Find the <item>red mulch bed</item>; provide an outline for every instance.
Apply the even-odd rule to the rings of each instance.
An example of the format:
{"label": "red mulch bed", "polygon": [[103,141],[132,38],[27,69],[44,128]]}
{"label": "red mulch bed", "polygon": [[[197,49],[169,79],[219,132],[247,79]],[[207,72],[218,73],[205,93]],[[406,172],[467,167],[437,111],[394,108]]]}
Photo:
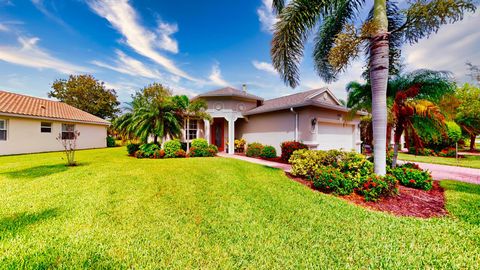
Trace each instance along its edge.
{"label": "red mulch bed", "polygon": [[[438,181],[433,181],[433,188],[429,191],[420,190],[402,186],[399,187],[399,195],[394,197],[383,198],[376,202],[366,202],[363,197],[355,193],[345,196],[338,196],[340,198],[373,210],[387,212],[397,216],[407,216],[423,218],[439,217],[447,215],[448,213],[445,207],[444,189],[440,186]],[[295,181],[314,189],[311,182],[293,175],[286,173],[288,177]]]}

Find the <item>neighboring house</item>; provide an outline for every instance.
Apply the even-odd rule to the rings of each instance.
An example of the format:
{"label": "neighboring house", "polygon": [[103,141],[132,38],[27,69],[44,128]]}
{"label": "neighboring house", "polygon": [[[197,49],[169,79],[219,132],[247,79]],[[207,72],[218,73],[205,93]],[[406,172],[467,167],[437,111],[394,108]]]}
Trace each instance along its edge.
{"label": "neighboring house", "polygon": [[245,138],[247,143],[256,142],[274,146],[280,153],[280,144],[285,141],[299,141],[305,143],[312,149],[326,150],[333,149],[355,150],[360,152],[361,140],[358,126],[361,116],[365,114],[360,112],[349,118],[349,109],[343,106],[328,88],[324,88],[312,90],[268,100],[248,93],[247,94],[245,86],[243,91],[228,87],[201,94],[193,98],[194,100],[200,98],[206,101],[208,105],[208,112],[213,118],[211,122],[207,120],[190,120],[188,135],[184,133],[183,140],[188,141],[197,138],[205,138],[211,143],[217,145],[220,151],[234,153],[233,139]]}
{"label": "neighboring house", "polygon": [[80,134],[77,140],[77,149],[99,148],[106,147],[107,128],[110,123],[100,118],[61,102],[12,93],[10,92],[0,91],[0,155],[55,151],[64,150],[61,144],[56,138],[60,136],[64,138],[71,138],[75,130],[79,130]]}

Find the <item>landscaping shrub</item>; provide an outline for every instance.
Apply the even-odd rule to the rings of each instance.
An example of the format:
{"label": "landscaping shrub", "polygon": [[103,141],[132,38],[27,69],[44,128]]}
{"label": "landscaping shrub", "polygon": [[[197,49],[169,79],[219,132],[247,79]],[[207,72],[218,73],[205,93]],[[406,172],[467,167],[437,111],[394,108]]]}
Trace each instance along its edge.
{"label": "landscaping shrub", "polygon": [[176,153],[177,151],[182,150],[181,144],[179,140],[172,140],[165,142],[163,147],[165,152],[165,158],[172,158],[176,157]]}
{"label": "landscaping shrub", "polygon": [[234,140],[235,153],[236,152],[242,153],[246,150],[245,149],[246,140],[243,138],[239,139]]}
{"label": "landscaping shrub", "polygon": [[263,158],[270,159],[268,158],[273,158],[277,157],[276,153],[276,149],[272,146],[267,146],[269,145],[265,146],[264,147],[261,152],[260,156]]}
{"label": "landscaping shrub", "polygon": [[165,151],[162,149],[158,149],[160,150],[156,150],[153,155],[153,158],[157,159],[164,158],[165,154]]}
{"label": "landscaping shrub", "polygon": [[456,155],[456,148],[450,147],[448,148],[446,148],[442,150],[438,153],[438,156],[443,157],[455,157]]}
{"label": "landscaping shrub", "polygon": [[323,161],[327,153],[323,151],[312,150],[302,149],[294,152],[291,156],[289,162],[292,166],[291,172],[293,175],[306,177],[311,178],[316,171],[323,165]]}
{"label": "landscaping shrub", "polygon": [[409,162],[405,163],[401,165],[400,165],[397,167],[404,168],[409,168],[414,169],[421,170],[421,169],[418,164]]}
{"label": "landscaping shrub", "polygon": [[184,158],[188,155],[187,154],[183,149],[180,149],[176,151],[175,154],[175,158]]}
{"label": "landscaping shrub", "polygon": [[211,144],[208,146],[208,150],[212,156],[216,156],[218,152],[218,147],[215,145]]}
{"label": "landscaping shrub", "polygon": [[208,144],[207,140],[200,138],[192,140],[191,145],[191,147],[200,148],[206,148],[204,149],[208,148],[209,144]]}
{"label": "landscaping shrub", "polygon": [[289,160],[292,154],[297,150],[304,149],[308,149],[308,146],[302,143],[295,141],[286,141],[281,144],[281,157],[282,161],[287,162],[289,162]]}
{"label": "landscaping shrub", "polygon": [[342,195],[347,195],[352,193],[355,187],[355,183],[350,179],[346,178],[345,175],[336,168],[331,167],[321,166],[314,174],[311,179],[314,187],[322,191],[327,192],[331,192],[335,194]]}
{"label": "landscaping shrub", "polygon": [[135,154],[139,149],[139,144],[132,143],[127,145],[127,149],[128,155],[132,156],[136,155]]}
{"label": "landscaping shrub", "polygon": [[248,144],[246,154],[246,156],[251,157],[258,157],[260,156],[262,151],[264,147],[262,144],[256,142]]}
{"label": "landscaping shrub", "polygon": [[383,177],[375,175],[372,175],[364,179],[364,180],[361,184],[357,190],[358,194],[363,195],[366,201],[377,201],[379,198],[384,197],[394,196],[394,195],[398,194],[398,183],[397,179],[393,176],[388,174]]}
{"label": "landscaping shrub", "polygon": [[431,174],[427,171],[411,168],[400,166],[390,171],[396,179],[403,185],[409,187],[426,190],[430,190],[432,187],[432,179]]}
{"label": "landscaping shrub", "polygon": [[462,130],[460,126],[456,123],[453,121],[447,121],[445,122],[447,137],[448,135],[448,143],[450,143],[452,145],[459,141],[461,138],[462,140]]}
{"label": "landscaping shrub", "polygon": [[108,147],[114,147],[116,146],[116,142],[114,138],[111,136],[107,136],[106,140],[107,146]]}
{"label": "landscaping shrub", "polygon": [[422,156],[436,156],[436,154],[434,150],[427,148],[417,149],[414,147],[410,147],[408,151],[409,154],[412,154]]}
{"label": "landscaping shrub", "polygon": [[213,156],[209,150],[208,146],[206,147],[196,147],[192,146],[188,154],[189,157],[209,157]]}
{"label": "landscaping shrub", "polygon": [[154,143],[148,143],[146,144],[142,144],[139,148],[143,153],[143,157],[149,158],[154,156],[155,151],[160,150],[160,146]]}
{"label": "landscaping shrub", "polygon": [[141,159],[139,158],[144,158],[145,156],[143,151],[141,150],[137,150],[134,154],[135,157]]}

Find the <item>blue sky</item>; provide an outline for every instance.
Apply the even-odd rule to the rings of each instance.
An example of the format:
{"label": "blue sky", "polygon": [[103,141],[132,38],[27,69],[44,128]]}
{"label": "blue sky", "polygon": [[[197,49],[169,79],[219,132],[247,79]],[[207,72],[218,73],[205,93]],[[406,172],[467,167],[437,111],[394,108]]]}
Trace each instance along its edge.
{"label": "blue sky", "polygon": [[[311,60],[311,41],[307,45],[305,56],[301,66],[301,86],[296,89],[286,87],[271,66],[269,53],[271,36],[270,30],[275,18],[270,9],[272,0],[227,1],[221,0],[199,1],[171,1],[145,0],[141,1],[113,0],[0,0],[0,89],[37,96],[45,97],[54,79],[65,78],[70,74],[90,73],[110,87],[116,89],[121,101],[128,101],[131,93],[152,82],[159,82],[169,86],[178,94],[192,95],[229,85],[238,88],[246,82],[249,92],[269,98],[327,85],[315,75]],[[407,69],[424,68],[453,71],[459,82],[467,81],[465,61],[480,64],[480,15],[468,15],[461,23],[443,26],[439,33],[413,46],[405,45],[404,56]],[[345,83],[354,80],[361,80],[363,61],[359,59],[352,63],[348,71],[328,87],[340,98],[345,98]]]}

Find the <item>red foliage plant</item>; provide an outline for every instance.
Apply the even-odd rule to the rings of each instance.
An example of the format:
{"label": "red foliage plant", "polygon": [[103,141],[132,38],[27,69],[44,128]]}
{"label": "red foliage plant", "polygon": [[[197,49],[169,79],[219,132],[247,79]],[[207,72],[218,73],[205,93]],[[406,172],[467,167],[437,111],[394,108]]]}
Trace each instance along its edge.
{"label": "red foliage plant", "polygon": [[290,158],[294,151],[302,149],[308,149],[308,146],[300,142],[294,141],[286,141],[281,144],[281,160],[285,162],[288,162]]}

